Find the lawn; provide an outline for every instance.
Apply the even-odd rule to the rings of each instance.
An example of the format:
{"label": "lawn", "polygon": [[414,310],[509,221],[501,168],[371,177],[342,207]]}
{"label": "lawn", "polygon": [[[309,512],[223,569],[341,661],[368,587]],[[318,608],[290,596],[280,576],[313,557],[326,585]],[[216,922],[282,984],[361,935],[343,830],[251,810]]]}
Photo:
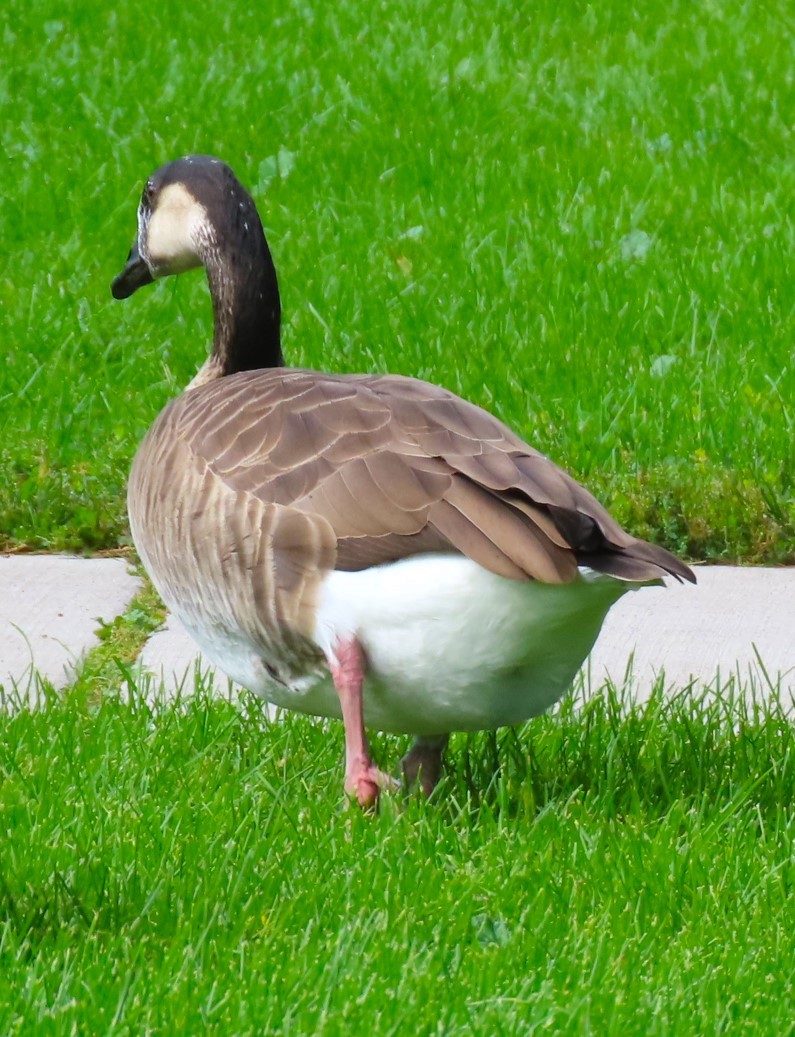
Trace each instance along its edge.
{"label": "lawn", "polygon": [[283,285],[285,350],[291,363],[343,371],[390,370],[435,380],[490,408],[588,484],[633,531],[696,558],[775,562],[795,560],[795,394],[793,278],[795,51],[788,3],[669,3],[591,5],[437,2],[314,5],[298,0],[268,10],[235,2],[194,7],[169,0],[146,9],[79,0],[6,3],[0,94],[4,126],[0,283],[6,361],[0,373],[5,435],[0,450],[0,547],[98,550],[128,542],[122,490],[133,450],[155,414],[199,366],[211,333],[207,295],[201,274],[162,284],[129,303],[113,303],[108,290],[132,240],[139,187],[155,165],[189,151],[207,151],[226,158],[253,191],[262,211]]}
{"label": "lawn", "polygon": [[[477,1034],[574,1033],[635,1035],[791,1032],[795,1000],[795,863],[795,732],[776,706],[762,710],[683,697],[629,710],[604,694],[499,736],[456,737],[447,778],[431,802],[389,796],[375,818],[342,806],[340,730],[297,717],[269,725],[251,700],[242,708],[201,695],[193,704],[151,708],[134,692],[132,706],[111,695],[93,708],[76,694],[35,713],[0,714],[0,816],[14,834],[0,843],[0,883],[6,908],[0,935],[0,1031],[4,1034]],[[398,739],[376,740],[376,756],[394,765]]]}
{"label": "lawn", "polygon": [[[90,0],[7,0],[3,10],[0,297],[6,362],[0,366],[0,549],[101,551],[129,546],[123,490],[134,449],[157,412],[194,374],[212,334],[208,295],[200,273],[166,281],[121,304],[108,291],[128,252],[141,184],[159,163],[195,150],[230,161],[259,203],[281,280],[288,362],[337,371],[395,371],[436,381],[491,409],[590,486],[629,529],[697,560],[795,563],[794,36],[789,3],[530,4],[453,0],[314,3],[102,5]],[[295,717],[269,724],[253,700],[235,706],[201,692],[194,701],[149,707],[126,666],[160,614],[151,596],[106,631],[77,685],[36,712],[0,709],[0,1034],[522,1034],[667,1035],[792,1032],[795,1004],[795,730],[780,708],[659,695],[633,709],[597,688],[581,709],[569,703],[515,731],[453,739],[448,776],[431,802],[388,796],[376,817],[343,806],[341,726]],[[375,736],[376,757],[393,771],[404,742]]]}

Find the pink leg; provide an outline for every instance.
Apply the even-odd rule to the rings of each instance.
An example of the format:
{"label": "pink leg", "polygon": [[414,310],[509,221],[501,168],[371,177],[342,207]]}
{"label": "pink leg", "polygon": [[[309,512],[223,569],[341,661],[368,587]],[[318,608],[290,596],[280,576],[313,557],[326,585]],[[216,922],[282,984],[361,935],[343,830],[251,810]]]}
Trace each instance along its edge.
{"label": "pink leg", "polygon": [[392,784],[392,780],[374,767],[369,751],[363,720],[363,684],[365,669],[365,659],[360,644],[354,639],[337,642],[334,656],[329,661],[332,676],[340,701],[344,726],[346,751],[345,791],[354,796],[362,807],[368,808],[375,805],[382,787]]}
{"label": "pink leg", "polygon": [[405,781],[407,786],[417,781],[425,795],[429,797],[441,777],[442,763],[442,756],[448,741],[448,735],[435,737],[418,737],[412,747],[401,762]]}

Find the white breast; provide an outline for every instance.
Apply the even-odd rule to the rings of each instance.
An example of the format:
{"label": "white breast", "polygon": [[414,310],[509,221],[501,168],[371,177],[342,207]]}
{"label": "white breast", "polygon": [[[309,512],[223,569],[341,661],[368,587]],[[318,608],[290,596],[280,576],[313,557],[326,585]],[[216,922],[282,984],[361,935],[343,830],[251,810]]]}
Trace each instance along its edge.
{"label": "white breast", "polygon": [[468,559],[454,555],[423,555],[360,572],[333,572],[325,582],[314,637],[324,652],[332,652],[339,637],[356,636],[364,647],[369,665],[365,697],[365,718],[369,727],[424,735],[487,728],[517,723],[548,708],[567,688],[593,644],[609,607],[624,591],[627,585],[608,577],[586,574],[573,584],[552,586],[534,582],[520,583],[494,575]]}
{"label": "white breast", "polygon": [[[323,583],[314,639],[325,654],[333,653],[337,640],[355,636],[365,649],[368,665],[364,702],[365,724],[374,729],[419,735],[444,734],[452,731],[489,729],[517,723],[546,710],[565,692],[594,643],[609,607],[629,588],[626,583],[582,569],[579,580],[565,586],[508,580],[491,573],[463,556],[430,553],[358,572],[332,572]],[[325,667],[286,684],[273,680],[255,646],[228,633],[187,624],[206,653],[233,679],[280,706],[319,716],[340,716],[337,695]]]}

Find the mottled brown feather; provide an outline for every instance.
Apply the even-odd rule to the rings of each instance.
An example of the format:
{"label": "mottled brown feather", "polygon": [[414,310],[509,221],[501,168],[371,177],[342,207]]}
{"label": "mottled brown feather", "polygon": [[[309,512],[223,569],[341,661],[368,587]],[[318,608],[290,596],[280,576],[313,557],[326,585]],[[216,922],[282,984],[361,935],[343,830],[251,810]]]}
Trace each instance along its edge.
{"label": "mottled brown feather", "polygon": [[[339,376],[283,368],[239,373],[196,388],[171,403],[156,422],[142,451],[159,448],[165,440],[179,442],[181,462],[202,472],[202,493],[224,500],[222,523],[230,524],[232,546],[247,535],[234,517],[241,496],[266,508],[269,527],[257,536],[267,543],[268,565],[275,571],[277,606],[293,622],[309,614],[320,573],[334,567],[355,570],[424,551],[448,550],[463,553],[494,572],[512,579],[538,579],[550,583],[569,582],[582,564],[627,580],[647,581],[666,573],[692,580],[690,569],[667,552],[628,535],[584,488],[490,414],[435,385],[398,376]],[[174,464],[160,478],[179,478]],[[251,564],[262,564],[263,546]]]}

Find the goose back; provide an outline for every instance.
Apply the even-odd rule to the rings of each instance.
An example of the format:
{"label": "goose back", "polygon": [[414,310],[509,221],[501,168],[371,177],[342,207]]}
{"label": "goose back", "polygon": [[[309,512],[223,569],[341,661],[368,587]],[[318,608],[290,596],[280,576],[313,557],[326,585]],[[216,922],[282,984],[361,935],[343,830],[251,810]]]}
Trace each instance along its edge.
{"label": "goose back", "polygon": [[252,637],[285,637],[293,651],[304,652],[322,580],[332,569],[355,571],[425,552],[460,552],[493,573],[511,579],[563,583],[576,579],[580,565],[633,582],[648,582],[666,573],[689,580],[690,569],[665,550],[638,540],[624,531],[588,491],[487,412],[432,384],[398,376],[338,376],[285,368],[238,373],[191,390],[169,404],[152,427],[137,456],[130,481],[129,504],[135,542],[152,562],[150,572],[167,573],[171,586],[161,589],[169,602],[189,600],[198,592],[220,596],[212,608],[225,615],[246,615]]}

